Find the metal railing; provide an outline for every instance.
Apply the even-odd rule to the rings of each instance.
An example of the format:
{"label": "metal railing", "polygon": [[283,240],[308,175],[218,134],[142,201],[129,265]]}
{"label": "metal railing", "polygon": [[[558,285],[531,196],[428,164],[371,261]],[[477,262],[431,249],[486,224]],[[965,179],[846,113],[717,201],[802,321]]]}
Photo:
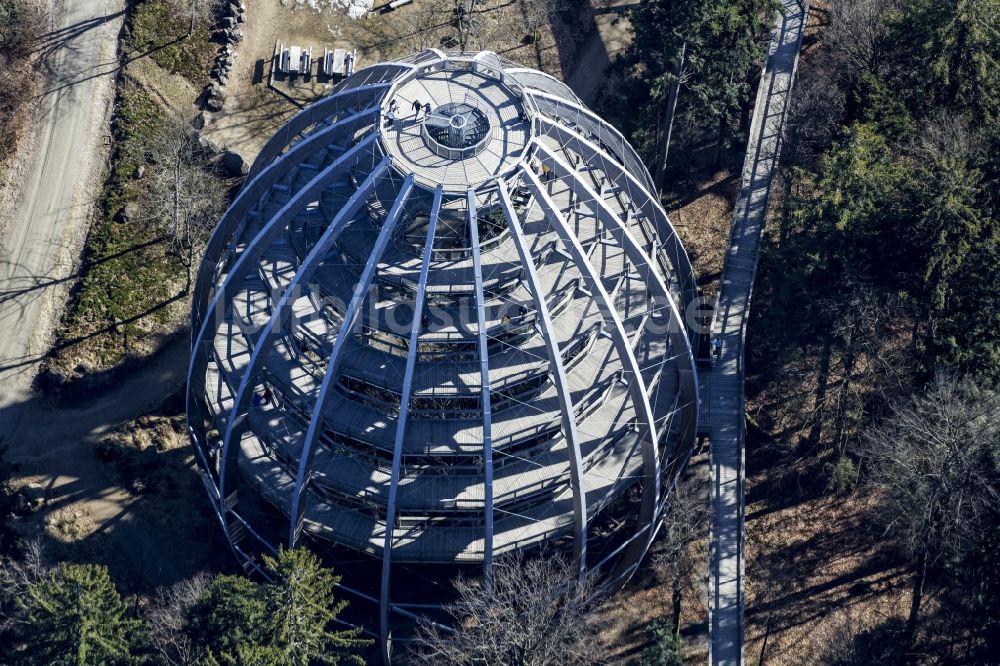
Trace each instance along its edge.
{"label": "metal railing", "polygon": [[[730,258],[734,256],[733,248],[745,237],[745,230],[751,214],[751,201],[757,187],[765,187],[764,196],[757,204],[760,216],[760,229],[754,242],[758,242],[765,221],[774,175],[778,162],[791,89],[797,69],[799,51],[808,11],[808,3],[801,0],[784,0],[764,65],[755,105],[747,156],[741,176],[741,184],[736,213],[722,269],[719,293],[713,315],[712,329],[719,335],[723,334],[719,320],[724,298],[725,287],[732,270]],[[739,663],[743,664],[743,637],[745,625],[745,599],[744,590],[745,498],[744,493],[745,471],[745,392],[742,385],[745,375],[745,347],[746,328],[753,282],[759,260],[759,251],[754,251],[750,268],[750,277],[744,293],[737,294],[734,299],[744,299],[738,318],[739,347],[736,352],[736,373],[741,382],[736,410],[740,421],[737,433],[739,460],[737,471],[737,588],[739,651]],[[774,86],[779,73],[774,70],[774,55],[789,36],[789,20],[798,20],[791,28],[795,31],[796,51],[788,71],[789,85],[786,90],[775,91]],[[776,99],[780,99],[781,107],[773,151],[764,146],[772,102]],[[717,577],[714,582],[715,590],[710,593],[709,614],[710,634],[714,626],[715,596],[719,582]],[[710,538],[711,558],[715,560],[719,548],[714,529]],[[714,641],[710,635],[709,646],[709,662],[715,664]],[[758,177],[758,168],[766,164],[766,173]],[[728,326],[725,332],[732,333],[734,329]],[[713,500],[717,499],[713,489]]]}

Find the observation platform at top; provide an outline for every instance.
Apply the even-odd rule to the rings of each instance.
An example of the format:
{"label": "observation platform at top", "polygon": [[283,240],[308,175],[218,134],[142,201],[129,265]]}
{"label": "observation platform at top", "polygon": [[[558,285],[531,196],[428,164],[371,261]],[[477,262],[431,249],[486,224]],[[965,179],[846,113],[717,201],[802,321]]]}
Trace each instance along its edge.
{"label": "observation platform at top", "polygon": [[[421,72],[398,83],[383,100],[380,132],[385,149],[400,172],[413,174],[417,183],[431,189],[441,184],[446,192],[463,194],[497,177],[512,173],[524,158],[532,137],[532,125],[521,94],[499,78],[459,61],[454,67]],[[414,111],[415,101],[422,106],[419,112]]]}

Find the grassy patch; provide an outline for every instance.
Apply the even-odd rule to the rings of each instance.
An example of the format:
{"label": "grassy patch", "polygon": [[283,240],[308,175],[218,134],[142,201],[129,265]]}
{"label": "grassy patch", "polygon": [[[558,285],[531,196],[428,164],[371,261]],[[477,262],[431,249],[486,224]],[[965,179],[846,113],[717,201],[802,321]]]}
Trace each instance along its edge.
{"label": "grassy patch", "polygon": [[138,83],[129,77],[124,77],[119,93],[119,107],[114,123],[116,146],[112,164],[112,171],[106,186],[104,209],[113,213],[121,206],[137,199],[138,186],[134,179],[135,170],[147,163],[147,147],[156,137],[165,120],[165,111],[158,101],[142,90]]}
{"label": "grassy patch", "polygon": [[[168,244],[162,240],[162,229],[139,216],[126,222],[115,221],[115,215],[126,205],[135,206],[143,181],[132,178],[136,169],[145,163],[145,148],[163,121],[164,111],[157,101],[146,94],[132,80],[124,79],[119,99],[119,111],[114,128],[117,141],[112,170],[106,185],[102,214],[91,231],[85,252],[84,274],[65,324],[64,338],[75,339],[86,338],[86,355],[91,357],[85,365],[103,367],[119,362],[136,339],[166,323],[169,311],[162,305],[177,295],[183,269],[180,260],[169,252]],[[72,356],[77,356],[82,350],[75,348]]]}
{"label": "grassy patch", "polygon": [[[182,301],[186,270],[181,258],[172,251],[161,224],[152,221],[141,205],[142,194],[156,166],[148,161],[148,148],[165,121],[167,111],[132,79],[125,77],[120,87],[118,111],[113,128],[116,145],[99,212],[87,240],[80,279],[64,319],[56,350],[46,362],[39,380],[43,389],[59,392],[87,375],[86,387],[100,383],[101,373],[117,365],[129,356],[147,352],[146,346],[171,329],[169,325],[184,310]],[[141,180],[134,177],[138,166],[145,166],[147,173]],[[127,221],[120,221],[120,212],[127,206],[132,214]]]}
{"label": "grassy patch", "polygon": [[191,15],[185,12],[181,4],[173,0],[144,0],[132,9],[128,23],[127,40],[130,49],[138,53],[147,53],[161,67],[172,73],[182,75],[196,85],[205,85],[216,53],[216,44],[211,41],[212,17],[207,11],[195,17],[193,32],[188,36],[191,25]]}

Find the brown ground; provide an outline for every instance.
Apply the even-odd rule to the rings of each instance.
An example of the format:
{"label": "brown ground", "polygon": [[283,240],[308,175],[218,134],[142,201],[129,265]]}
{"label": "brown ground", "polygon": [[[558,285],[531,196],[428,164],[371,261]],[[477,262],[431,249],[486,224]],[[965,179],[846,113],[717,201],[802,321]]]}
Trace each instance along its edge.
{"label": "brown ground", "polygon": [[195,101],[200,91],[186,78],[177,74],[172,74],[160,66],[150,58],[139,58],[127,64],[127,73],[134,80],[139,83],[142,88],[156,98],[163,106],[187,119],[192,118],[198,111]]}
{"label": "brown ground", "polygon": [[[758,394],[748,398],[746,545],[746,610],[745,659],[752,664],[796,665],[817,663],[832,644],[842,643],[892,617],[904,618],[908,612],[911,576],[884,546],[882,535],[870,523],[870,505],[876,500],[861,488],[848,497],[823,496],[815,468],[791,455],[802,438],[808,436],[816,407],[818,354],[817,350],[786,364],[786,372],[760,388]],[[817,48],[816,38],[827,2],[814,0],[803,49],[804,60]],[[782,192],[773,193],[770,216],[780,214]],[[925,598],[924,615],[929,616],[936,604],[934,598]],[[748,332],[748,346],[758,346],[752,326]],[[754,307],[767,307],[759,301]]]}
{"label": "brown ground", "polygon": [[[45,490],[45,503],[21,523],[22,531],[29,536],[40,532],[49,559],[106,563],[125,592],[147,592],[157,585],[172,583],[205,568],[228,564],[228,549],[218,539],[217,526],[209,511],[202,482],[195,470],[192,453],[183,433],[183,403],[178,397],[186,371],[187,347],[185,339],[170,343],[148,361],[142,371],[125,377],[112,389],[73,409],[54,407],[36,398],[2,414],[10,422],[10,456],[23,466],[16,484],[40,483]],[[119,455],[97,455],[108,443],[123,447]],[[127,473],[116,461],[132,458],[137,473]],[[158,453],[140,451],[154,444]]]}
{"label": "brown ground", "polygon": [[738,172],[725,168],[713,173],[709,172],[700,179],[691,183],[691,189],[673,200],[668,200],[665,206],[670,219],[682,239],[693,264],[698,283],[706,296],[712,297],[716,295],[731,226],[733,210],[739,187]]}
{"label": "brown ground", "polygon": [[[841,642],[892,617],[903,618],[908,611],[911,576],[885,546],[882,535],[870,521],[875,500],[863,487],[846,496],[834,495],[824,489],[823,466],[813,456],[799,455],[795,451],[814,434],[814,421],[822,416],[817,401],[821,350],[818,344],[786,359],[781,372],[748,396],[747,480],[746,485],[746,614],[745,653],[748,663],[789,664],[818,663],[833,641]],[[747,335],[750,348],[761,345],[751,324]],[[832,370],[826,378],[830,386],[837,386],[842,378]],[[766,307],[766,303],[758,302],[755,307]],[[771,202],[773,211],[780,202]]]}
{"label": "brown ground", "polygon": [[[237,48],[236,63],[225,88],[226,108],[214,115],[205,135],[220,146],[233,148],[251,162],[265,141],[299,108],[281,93],[303,103],[328,91],[331,85],[314,79],[287,84],[276,80],[277,91],[267,88],[275,42],[313,48],[313,58],[321,57],[324,47],[357,50],[357,69],[379,62],[400,58],[430,47],[441,48],[456,33],[450,22],[452,0],[418,0],[389,14],[374,13],[360,19],[352,19],[342,10],[326,8],[320,11],[283,4],[280,0],[247,0],[247,21],[243,27],[245,39]],[[539,32],[538,46],[523,43],[526,30],[520,0],[485,0],[477,4],[476,27],[466,48],[470,50],[489,49],[515,61],[561,76],[563,63],[571,62],[578,42],[587,36],[587,30],[571,32],[572,39],[563,39],[558,48],[551,27],[545,24]]]}
{"label": "brown ground", "polygon": [[747,596],[745,654],[748,663],[765,663],[778,666],[817,663],[847,625],[851,635],[891,618],[905,616],[909,601],[909,576],[878,545],[878,538],[866,521],[871,497],[825,497],[810,499],[787,506],[762,498],[764,485],[768,483],[767,470],[756,470],[748,479],[746,564]]}

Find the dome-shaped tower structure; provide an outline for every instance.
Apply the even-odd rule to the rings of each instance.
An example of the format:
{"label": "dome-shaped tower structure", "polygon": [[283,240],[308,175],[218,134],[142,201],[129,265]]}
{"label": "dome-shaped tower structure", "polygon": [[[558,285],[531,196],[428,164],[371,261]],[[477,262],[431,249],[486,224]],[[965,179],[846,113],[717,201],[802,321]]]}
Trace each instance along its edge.
{"label": "dome-shaped tower structure", "polygon": [[628,143],[555,78],[505,62],[492,53],[454,55],[431,50],[410,59],[362,69],[288,122],[263,148],[239,194],[211,237],[195,288],[188,402],[190,433],[216,510],[236,553],[248,565],[279,544],[308,544],[331,555],[350,593],[379,605],[382,642],[397,619],[413,619],[439,592],[456,566],[487,567],[504,552],[563,546],[583,572],[596,566],[621,577],[633,571],[655,532],[668,486],[689,453],[695,436],[698,402],[691,332],[681,315],[692,307],[697,291],[689,259],[657,199],[648,173]]}

